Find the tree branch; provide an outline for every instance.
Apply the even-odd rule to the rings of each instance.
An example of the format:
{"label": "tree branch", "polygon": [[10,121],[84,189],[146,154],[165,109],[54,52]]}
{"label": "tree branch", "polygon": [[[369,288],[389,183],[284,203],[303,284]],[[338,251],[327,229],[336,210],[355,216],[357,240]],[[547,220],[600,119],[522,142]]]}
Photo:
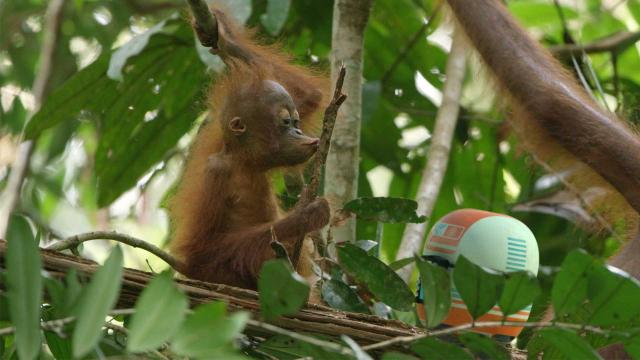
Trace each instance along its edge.
{"label": "tree branch", "polygon": [[330,147],[331,139],[337,116],[340,107],[347,98],[347,95],[343,94],[342,90],[346,73],[346,69],[343,64],[339,70],[338,77],[337,77],[332,100],[325,111],[323,121],[323,129],[320,138],[319,147],[315,156],[312,173],[309,184],[304,189],[299,202],[302,206],[309,204],[317,197],[322,171],[324,167]]}
{"label": "tree branch", "polygon": [[584,53],[590,54],[595,53],[609,52],[617,55],[636,43],[636,42],[640,41],[640,31],[634,32],[622,32],[600,39],[596,40],[592,43],[583,45],[572,44],[553,46],[548,49],[557,57],[562,58],[567,58],[573,56],[578,56]]}
{"label": "tree branch", "polygon": [[[317,346],[346,355],[353,355],[353,351],[346,347],[336,343],[320,339],[284,329],[258,320],[248,319],[248,325],[256,329],[260,329],[270,334],[287,336],[293,339]],[[40,328],[58,333],[61,335],[65,325],[75,322],[78,318],[74,316],[64,318],[40,322]],[[104,327],[128,335],[129,331],[127,328],[107,322],[105,322]],[[129,315],[135,313],[135,309],[119,309],[109,313],[112,316],[124,314]],[[15,331],[15,326],[8,326],[10,327],[0,328],[0,336],[12,335]]]}
{"label": "tree branch", "polygon": [[[299,333],[303,332],[324,334],[336,339],[342,335],[346,335],[363,344],[385,341],[398,336],[407,337],[424,333],[423,329],[412,327],[397,320],[387,320],[370,315],[337,311],[325,306],[309,304],[296,314],[280,317],[268,324],[258,321],[250,321],[245,332],[250,335],[262,336],[266,333],[271,334],[282,334],[290,336],[287,332]],[[231,311],[245,310],[251,313],[253,319],[259,318],[260,306],[258,294],[254,291],[223,285],[185,279],[176,279],[176,284],[189,298],[192,306],[216,300],[225,301]],[[91,277],[99,267],[95,262],[78,257],[43,249],[41,252],[43,268],[53,277],[62,279],[71,268],[76,269],[80,276]],[[155,274],[132,269],[124,269],[121,290],[117,304],[118,308],[130,311],[134,306],[140,294],[146,287]],[[0,268],[4,268],[6,259],[6,241],[0,240]],[[115,311],[111,314],[123,313]],[[304,341],[299,336],[295,338]],[[276,331],[275,327],[282,329]]]}
{"label": "tree branch", "polygon": [[218,30],[216,18],[210,10],[205,1],[201,0],[186,0],[190,8],[193,19],[193,26],[200,41],[203,46],[216,49],[218,42]]}
{"label": "tree branch", "polygon": [[[446,171],[454,132],[457,122],[460,107],[459,103],[466,67],[466,52],[467,46],[462,32],[456,28],[446,70],[446,78],[443,90],[443,101],[438,111],[432,139],[428,149],[427,157],[428,161],[423,171],[421,181],[416,198],[419,213],[429,218],[435,205]],[[401,242],[396,259],[401,259],[409,257],[416,253],[421,254],[423,241],[428,225],[428,219],[427,222],[415,224],[407,224]],[[408,282],[414,268],[414,264],[398,269],[399,275]]]}
{"label": "tree branch", "polygon": [[[56,50],[60,36],[60,30],[63,19],[65,0],[51,0],[48,5],[45,15],[45,26],[43,30],[44,37],[40,52],[39,70],[34,80],[32,90],[34,97],[35,107],[34,112],[37,112],[48,90],[53,69]],[[0,197],[1,201],[0,210],[0,238],[6,237],[7,229],[10,217],[17,205],[20,198],[21,189],[28,171],[36,139],[23,142],[20,146],[16,157],[11,167],[11,172],[4,193]]]}
{"label": "tree branch", "polygon": [[388,69],[384,73],[381,78],[381,81],[383,84],[387,82],[395,70],[402,62],[406,58],[408,54],[415,46],[418,42],[423,36],[431,24],[433,20],[437,15],[445,2],[441,1],[436,6],[432,14],[422,25],[402,50]]}
{"label": "tree branch", "polygon": [[[68,318],[58,319],[42,322],[40,324],[40,328],[44,330],[48,330],[56,332],[67,324],[74,322],[76,318],[74,317],[66,317]],[[0,336],[4,336],[12,334],[16,331],[14,326],[9,326],[11,327],[0,328]]]}
{"label": "tree branch", "polygon": [[550,327],[592,332],[593,333],[608,336],[606,335],[618,334],[630,336],[630,333],[612,330],[607,330],[599,327],[581,324],[567,323],[549,321],[537,322],[526,322],[500,321],[488,321],[484,322],[477,322],[460,325],[413,336],[405,337],[400,337],[369,345],[362,347],[363,351],[370,351],[400,344],[406,344],[414,342],[427,337],[434,337],[458,333],[464,331],[492,327],[509,326],[531,328],[546,328]]}
{"label": "tree branch", "polygon": [[[335,86],[332,100],[325,110],[323,121],[323,128],[320,139],[319,147],[315,156],[311,178],[309,184],[305,186],[298,202],[298,206],[304,206],[309,204],[317,197],[320,181],[330,147],[331,139],[339,108],[343,104],[347,97],[342,91],[343,86],[346,73],[346,68],[342,65],[339,71]],[[292,263],[295,269],[298,263],[304,238],[301,238],[296,242],[292,259]]]}
{"label": "tree branch", "polygon": [[77,247],[79,245],[84,242],[92,240],[104,239],[113,240],[136,248],[140,248],[147,251],[163,260],[175,270],[179,271],[181,263],[173,256],[154,245],[137,238],[124,234],[113,231],[95,231],[86,233],[75,235],[54,243],[46,248],[47,250],[58,251],[66,250]]}

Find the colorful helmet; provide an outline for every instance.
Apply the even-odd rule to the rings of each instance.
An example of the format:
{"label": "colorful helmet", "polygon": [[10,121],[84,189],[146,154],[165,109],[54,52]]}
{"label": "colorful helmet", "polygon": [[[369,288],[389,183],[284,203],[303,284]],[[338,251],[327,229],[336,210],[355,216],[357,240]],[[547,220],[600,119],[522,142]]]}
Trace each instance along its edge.
{"label": "colorful helmet", "polygon": [[[433,227],[429,236],[424,256],[441,265],[449,263],[454,266],[460,253],[475,264],[503,272],[527,271],[537,276],[539,265],[539,254],[536,239],[528,227],[520,221],[510,216],[486,211],[471,209],[461,209],[450,213],[438,221]],[[443,324],[454,326],[471,323],[472,319],[460,295],[452,282],[452,305],[449,313]],[[515,338],[521,331],[522,327],[505,327],[481,328],[476,331]],[[501,321],[503,316],[497,304],[486,314],[480,317],[477,321]],[[507,321],[526,322],[529,316],[531,305],[507,317]],[[423,303],[425,296],[423,288],[419,285],[417,301],[417,311],[421,320],[425,322],[425,313]]]}

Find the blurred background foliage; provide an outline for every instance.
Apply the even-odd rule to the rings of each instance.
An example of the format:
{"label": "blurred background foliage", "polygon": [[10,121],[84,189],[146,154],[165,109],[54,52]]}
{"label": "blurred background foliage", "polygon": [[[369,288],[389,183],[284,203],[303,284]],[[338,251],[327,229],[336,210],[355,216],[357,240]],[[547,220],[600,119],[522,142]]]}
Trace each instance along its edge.
{"label": "blurred background foliage", "polygon": [[[23,130],[37,142],[17,212],[26,216],[41,232],[45,241],[97,229],[115,229],[163,246],[169,239],[169,223],[165,205],[186,157],[190,141],[205,116],[207,82],[220,67],[220,61],[200,48],[190,29],[183,0],[75,0],[66,2],[61,38],[57,45],[50,91],[40,112],[27,124],[35,107],[31,90],[38,64],[47,0],[0,0],[0,190],[5,187]],[[419,183],[442,88],[452,25],[444,10],[437,10],[436,0],[376,0],[366,32],[364,62],[363,117],[359,190],[360,196],[388,196],[413,199]],[[462,101],[463,109],[455,137],[448,171],[431,222],[458,208],[478,208],[509,214],[524,221],[534,232],[540,244],[542,266],[557,267],[569,249],[581,247],[600,257],[612,254],[618,246],[625,233],[592,232],[588,224],[594,220],[584,211],[579,198],[567,192],[557,176],[550,176],[519,148],[505,121],[508,115],[476,58],[468,69]],[[257,29],[266,43],[279,42],[296,61],[328,72],[333,2],[329,1],[227,0],[227,5],[238,19]],[[636,31],[640,22],[640,0],[565,0],[558,6],[551,0],[508,0],[509,10],[547,47],[565,43],[564,27],[580,45],[623,31]],[[601,101],[633,122],[637,122],[640,91],[640,48],[632,46],[614,58],[609,53],[593,54],[579,62],[590,77],[588,81]],[[380,257],[387,262],[394,261],[405,224],[384,224]],[[159,270],[166,265],[142,250],[123,247],[126,266]],[[106,241],[93,241],[83,246],[83,255],[102,262],[111,246]],[[377,223],[358,220],[358,239],[375,239]],[[624,224],[613,224],[616,230],[624,228]],[[282,180],[274,180],[282,190]]]}

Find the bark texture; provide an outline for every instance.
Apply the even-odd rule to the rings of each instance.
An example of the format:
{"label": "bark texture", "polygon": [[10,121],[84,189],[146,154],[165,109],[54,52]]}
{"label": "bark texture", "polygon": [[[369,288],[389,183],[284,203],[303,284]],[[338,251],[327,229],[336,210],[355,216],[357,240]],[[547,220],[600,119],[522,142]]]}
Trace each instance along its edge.
{"label": "bark texture", "polygon": [[[333,20],[331,66],[332,80],[334,83],[343,64],[346,68],[346,75],[343,92],[347,95],[347,99],[343,105],[335,125],[325,169],[325,195],[334,208],[341,208],[343,204],[357,197],[358,172],[360,159],[359,154],[361,118],[363,54],[364,36],[364,30],[368,21],[372,0],[336,0],[334,4]],[[343,225],[333,229],[333,237],[338,241],[355,241],[355,220],[349,220]]]}

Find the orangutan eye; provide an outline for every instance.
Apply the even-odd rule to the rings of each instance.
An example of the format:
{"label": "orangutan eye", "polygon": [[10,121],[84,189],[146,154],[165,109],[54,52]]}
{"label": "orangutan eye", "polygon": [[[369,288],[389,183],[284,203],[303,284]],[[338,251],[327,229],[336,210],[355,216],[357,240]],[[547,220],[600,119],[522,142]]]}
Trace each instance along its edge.
{"label": "orangutan eye", "polygon": [[292,120],[289,118],[285,118],[281,120],[283,125],[288,127],[292,124]]}
{"label": "orangutan eye", "polygon": [[300,128],[300,120],[298,119],[294,120],[293,121],[293,126],[298,129]]}

